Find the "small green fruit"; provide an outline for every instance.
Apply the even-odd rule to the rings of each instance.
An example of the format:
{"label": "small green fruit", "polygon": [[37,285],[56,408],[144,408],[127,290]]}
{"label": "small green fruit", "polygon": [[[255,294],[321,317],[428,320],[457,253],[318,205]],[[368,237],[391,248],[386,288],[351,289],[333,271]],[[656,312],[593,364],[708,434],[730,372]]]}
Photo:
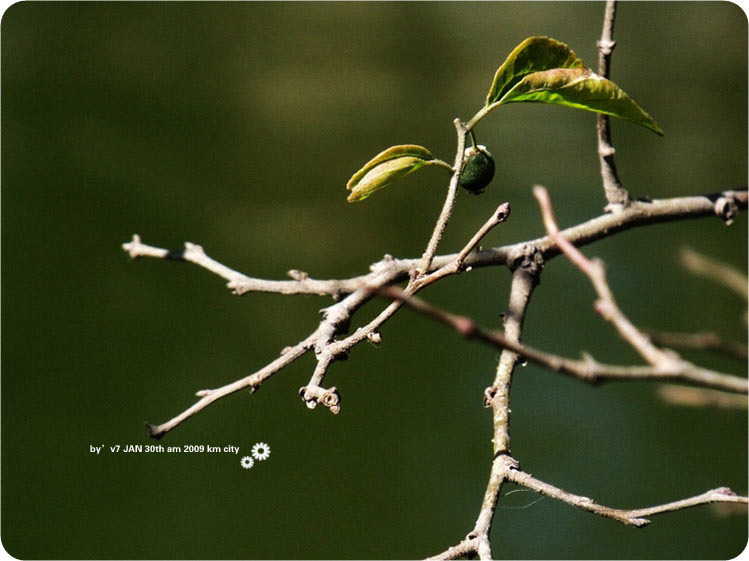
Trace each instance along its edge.
{"label": "small green fruit", "polygon": [[495,164],[491,153],[482,145],[477,145],[465,149],[465,162],[461,174],[460,181],[460,185],[472,194],[480,194],[493,179],[495,171]]}

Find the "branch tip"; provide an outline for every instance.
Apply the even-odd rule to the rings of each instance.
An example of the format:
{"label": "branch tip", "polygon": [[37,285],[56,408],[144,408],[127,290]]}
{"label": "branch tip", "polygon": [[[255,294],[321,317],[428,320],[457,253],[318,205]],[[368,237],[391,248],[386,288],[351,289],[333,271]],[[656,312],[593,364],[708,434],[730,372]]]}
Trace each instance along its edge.
{"label": "branch tip", "polygon": [[159,427],[147,422],[146,421],[145,427],[147,435],[154,439],[159,440],[163,437],[165,433]]}

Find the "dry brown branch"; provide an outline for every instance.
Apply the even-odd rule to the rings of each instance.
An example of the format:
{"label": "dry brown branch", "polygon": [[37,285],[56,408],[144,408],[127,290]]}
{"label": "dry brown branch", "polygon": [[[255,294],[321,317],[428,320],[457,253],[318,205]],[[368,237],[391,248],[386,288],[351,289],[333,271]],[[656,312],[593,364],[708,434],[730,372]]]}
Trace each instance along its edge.
{"label": "dry brown branch", "polygon": [[601,363],[588,354],[584,354],[582,359],[571,359],[542,351],[530,346],[508,339],[503,332],[485,329],[467,317],[454,314],[415,297],[408,297],[399,289],[392,286],[378,290],[384,297],[401,300],[408,307],[452,328],[468,340],[476,340],[498,349],[506,349],[529,361],[556,372],[560,372],[589,383],[618,380],[660,380],[679,381],[735,393],[749,394],[749,379],[698,367],[693,365],[675,370],[669,370],[654,365],[636,366],[616,365]]}
{"label": "dry brown branch", "polygon": [[[510,453],[509,423],[510,419],[510,392],[513,371],[522,357],[515,351],[505,346],[500,356],[493,385],[485,390],[485,404],[493,409],[493,450],[495,455]],[[530,299],[543,267],[543,263],[535,252],[529,249],[524,259],[520,261],[513,272],[508,309],[503,315],[504,331],[503,338],[508,342],[519,346],[523,324]]]}
{"label": "dry brown branch", "polygon": [[[599,112],[596,116],[597,121],[598,151],[601,173],[605,195],[609,204],[607,208],[613,211],[626,207],[630,202],[630,197],[628,192],[622,185],[618,175],[614,159],[615,150],[611,142],[610,117]],[[613,36],[617,2],[613,0],[607,0],[601,37],[597,44],[599,54],[598,67],[598,74],[609,79],[612,53],[616,45]]]}
{"label": "dry brown branch", "polygon": [[[365,340],[371,340],[375,336],[379,337],[379,329],[403,306],[401,301],[393,301],[375,318],[366,325],[358,328],[352,335],[339,340],[334,340],[335,331],[331,332],[328,337],[320,338],[315,348],[318,364],[307,386],[300,389],[300,394],[310,408],[314,408],[318,402],[325,403],[335,414],[339,409],[339,397],[336,392],[331,398],[331,390],[327,390],[321,386],[328,368],[336,359],[347,354],[355,346]],[[466,270],[465,261],[467,257],[484,236],[497,225],[506,220],[510,212],[509,203],[502,203],[492,214],[456,257],[438,269],[426,275],[422,274],[420,268],[411,275],[408,284],[403,292],[410,296],[444,277]],[[363,302],[371,299],[378,288],[387,284],[381,282],[374,286],[366,286],[357,290]],[[347,314],[345,320],[347,324],[350,320],[351,314]],[[323,402],[320,397],[329,398]]]}
{"label": "dry brown branch", "polygon": [[[299,270],[288,270],[289,280],[264,280],[245,275],[209,257],[201,246],[187,242],[180,252],[144,245],[137,234],[122,248],[132,256],[175,260],[193,263],[224,279],[234,295],[257,292],[328,295],[335,303],[322,310],[322,318],[313,332],[254,373],[218,388],[197,391],[198,402],[162,425],[147,425],[150,436],[159,438],[212,403],[241,389],[256,390],[265,380],[311,350],[317,361],[309,381],[298,393],[310,409],[321,403],[335,414],[341,409],[341,397],[336,387],[323,386],[330,366],[346,357],[361,341],[381,342],[380,330],[404,305],[453,328],[468,339],[475,339],[501,350],[494,381],[485,391],[485,403],[493,413],[493,453],[490,473],[476,524],[462,541],[430,559],[452,559],[476,554],[482,559],[492,559],[491,528],[503,485],[508,481],[592,513],[638,527],[649,524],[648,516],[708,503],[746,504],[748,499],[723,486],[689,498],[647,508],[626,510],[609,507],[544,482],[521,470],[510,450],[510,393],[514,370],[522,359],[585,381],[652,379],[682,382],[743,394],[749,391],[748,379],[698,367],[672,351],[655,346],[654,339],[632,324],[617,304],[609,286],[603,262],[585,257],[578,248],[631,228],[669,221],[716,215],[730,225],[739,210],[748,208],[746,190],[727,191],[715,194],[650,201],[632,201],[617,174],[608,115],[597,115],[598,153],[608,213],[559,232],[546,189],[534,187],[549,235],[525,242],[477,250],[482,239],[509,216],[509,203],[502,203],[458,253],[438,256],[437,250],[453,210],[463,162],[466,136],[491,109],[487,106],[466,124],[454,119],[457,141],[455,162],[443,206],[421,258],[396,259],[388,255],[370,266],[370,273],[345,279],[318,280]],[[545,263],[560,254],[564,254],[589,278],[598,295],[595,308],[648,363],[643,366],[620,366],[601,363],[588,355],[576,360],[547,353],[521,343],[522,328],[528,305]],[[415,297],[418,292],[442,279],[480,267],[505,266],[513,272],[508,308],[503,317],[503,332],[484,329],[467,317],[452,314]],[[712,277],[747,297],[747,277],[709,260],[688,254],[684,263],[696,273]],[[692,404],[700,400],[723,406],[745,403],[747,398],[686,388],[661,388],[663,398],[676,402]],[[600,76],[609,77],[617,1],[607,0],[602,34],[598,43]],[[374,319],[345,336],[358,309],[379,295],[391,300]],[[702,348],[727,346],[703,336],[686,340]],[[395,285],[405,281],[404,289]]]}
{"label": "dry brown branch", "polygon": [[465,136],[467,132],[466,128],[460,120],[456,118],[453,122],[456,129],[457,137],[455,161],[447,195],[434,229],[422,258],[421,263],[417,272],[420,276],[426,274],[430,268],[439,243],[452,213],[454,207],[460,175],[464,158]]}
{"label": "dry brown branch", "polygon": [[637,509],[618,509],[599,504],[590,498],[574,494],[540,480],[521,470],[517,461],[507,454],[501,454],[493,460],[491,474],[478,519],[474,528],[461,542],[427,559],[431,560],[444,559],[454,559],[478,554],[480,559],[492,559],[492,554],[489,533],[491,529],[491,523],[504,482],[509,481],[591,513],[618,521],[626,525],[642,527],[650,523],[648,517],[667,512],[671,512],[710,503],[732,503],[737,505],[749,503],[749,497],[738,495],[728,487],[719,487],[695,496],[659,505]]}
{"label": "dry brown branch", "polygon": [[537,479],[531,475],[520,470],[509,470],[508,475],[509,480],[543,494],[559,500],[586,511],[619,521],[625,524],[641,527],[651,522],[645,517],[667,512],[686,509],[695,506],[715,502],[749,503],[749,498],[738,495],[729,488],[725,487],[716,488],[696,496],[660,505],[638,509],[618,509],[605,506],[596,503],[590,498],[573,494]]}
{"label": "dry brown branch", "polygon": [[[379,329],[402,305],[394,301],[375,319],[345,340],[334,341],[335,334],[372,295],[377,289],[411,278],[418,282],[414,286],[418,290],[447,276],[474,268],[503,265],[512,267],[521,261],[532,247],[537,257],[546,261],[558,255],[560,250],[551,236],[511,245],[473,251],[480,239],[475,236],[460,253],[434,257],[429,275],[417,277],[411,273],[420,265],[421,259],[395,259],[389,255],[372,265],[368,274],[347,279],[317,280],[297,271],[290,271],[291,280],[277,281],[253,278],[238,272],[210,258],[199,245],[187,243],[182,251],[167,250],[143,244],[139,236],[134,235],[132,240],[121,247],[133,258],[146,257],[191,262],[225,279],[232,292],[239,295],[253,291],[286,294],[320,294],[346,297],[325,310],[324,323],[306,339],[289,348],[302,350],[325,349],[329,354],[319,356],[318,365],[311,381],[304,389],[305,401],[312,407],[320,401],[337,412],[339,395],[332,389],[321,388],[319,383],[332,360],[363,340],[376,337]],[[729,215],[720,215],[724,219],[747,207],[747,191],[727,191],[714,195],[675,198],[644,203],[637,201],[618,214],[606,214],[562,231],[560,236],[576,246],[582,246],[630,228],[665,221],[715,215],[730,209]],[[254,387],[298,357],[293,353],[275,360],[251,375],[213,390],[202,390],[200,401],[170,421],[158,426],[149,425],[149,434],[157,438],[215,401],[243,388]],[[601,365],[587,358],[583,362],[549,359],[548,367],[590,381],[606,378],[679,377],[678,372]],[[737,384],[732,377],[694,367],[683,374],[685,380],[735,391],[744,391],[745,383]],[[501,212],[499,208],[489,222]]]}
{"label": "dry brown branch", "polygon": [[[316,280],[301,272],[294,270],[290,271],[291,280],[278,281],[253,278],[226,267],[209,258],[203,259],[195,248],[201,247],[187,242],[185,250],[170,250],[142,244],[140,236],[136,234],[131,241],[122,245],[123,249],[133,258],[147,257],[190,262],[209,270],[228,281],[227,285],[237,296],[253,292],[266,292],[282,294],[303,294],[338,295],[352,292],[364,286],[371,285],[374,278],[386,269],[396,274],[393,280],[397,282],[408,279],[421,262],[418,258],[396,259],[389,255],[370,266],[371,273],[347,279]],[[734,218],[739,210],[746,210],[749,196],[746,190],[733,190],[703,195],[646,201],[634,201],[624,210],[615,214],[604,214],[562,231],[561,235],[575,246],[581,247],[635,227],[642,227],[657,223],[703,217],[717,216],[726,221]],[[546,262],[559,254],[560,249],[549,235],[535,239],[510,245],[484,249],[466,256],[464,266],[474,268],[500,266],[510,266],[515,258],[521,257],[526,246],[533,246]],[[436,270],[456,258],[458,254],[446,254],[434,257],[429,271]]]}
{"label": "dry brown branch", "polygon": [[[196,393],[201,399],[185,411],[165,423],[158,425],[147,424],[147,431],[150,436],[158,439],[183,422],[217,400],[243,389],[255,390],[268,378],[309,351],[316,348],[323,341],[329,340],[343,322],[347,322],[353,312],[369,299],[369,291],[360,289],[323,311],[323,318],[316,330],[305,339],[293,346],[284,348],[280,356],[253,374],[218,388],[201,390]],[[335,388],[321,392],[316,398],[337,413],[338,397]],[[383,281],[386,282],[387,273],[383,273]]]}
{"label": "dry brown branch", "polygon": [[690,349],[711,351],[729,356],[741,360],[747,360],[749,357],[748,351],[746,346],[736,342],[728,341],[720,337],[716,333],[707,331],[694,333],[662,332],[663,331],[646,330],[648,337],[657,345]]}
{"label": "dry brown branch", "polygon": [[654,345],[648,336],[631,323],[618,306],[607,282],[604,264],[599,260],[589,260],[574,246],[567,241],[560,233],[554,217],[548,193],[545,188],[537,185],[534,189],[534,195],[538,200],[547,230],[560,248],[575,265],[588,276],[598,295],[598,299],[595,304],[595,308],[603,317],[614,325],[622,338],[630,344],[644,359],[657,368],[669,372],[690,370],[695,366],[684,360],[673,351],[660,349]]}
{"label": "dry brown branch", "polygon": [[565,254],[590,280],[598,295],[598,299],[595,303],[595,308],[605,319],[613,324],[622,338],[630,344],[646,361],[667,371],[678,369],[683,361],[674,352],[662,350],[655,346],[646,335],[632,324],[618,306],[607,282],[605,267],[602,261],[588,259],[573,245],[562,236],[556,223],[547,189],[541,186],[534,186],[533,193],[540,206],[545,226],[550,236]]}
{"label": "dry brown branch", "polygon": [[[473,529],[464,540],[436,557],[452,559],[475,552],[482,559],[492,559],[490,535],[493,518],[503,484],[509,477],[509,471],[517,467],[517,463],[510,455],[510,390],[513,374],[520,356],[505,346],[500,356],[494,382],[485,392],[485,402],[493,410],[493,439],[494,459],[478,518]],[[504,315],[504,327],[507,340],[519,345],[526,310],[542,269],[542,263],[530,247],[525,258],[516,264],[513,274],[508,309]],[[411,300],[410,295],[403,294],[399,301],[407,302]]]}
{"label": "dry brown branch", "polygon": [[[325,388],[322,383],[329,366],[361,341],[379,339],[379,329],[401,306],[401,302],[393,302],[368,324],[358,329],[350,336],[336,341],[336,334],[349,324],[354,313],[373,296],[373,290],[396,281],[401,275],[400,269],[392,266],[393,258],[386,258],[372,267],[372,273],[349,281],[313,281],[306,276],[295,272],[296,281],[268,281],[247,277],[209,258],[200,246],[188,243],[184,252],[167,251],[142,244],[138,235],[122,247],[133,257],[143,256],[181,260],[197,264],[229,281],[230,289],[238,283],[245,287],[252,283],[262,291],[278,291],[282,294],[316,292],[339,294],[344,285],[354,290],[340,301],[323,310],[323,318],[317,328],[306,338],[292,347],[286,347],[278,358],[251,375],[216,389],[200,390],[197,394],[201,399],[179,415],[160,425],[146,424],[150,437],[159,438],[215,401],[242,389],[256,389],[269,377],[310,350],[315,350],[317,365],[308,384],[300,389],[300,395],[309,408],[313,408],[320,402],[336,414],[340,409],[340,395],[335,387]],[[450,261],[428,275],[412,278],[406,290],[413,294],[442,278],[466,270],[465,260],[485,235],[509,216],[510,208],[508,203],[503,203],[486,221],[463,249]]]}
{"label": "dry brown branch", "polygon": [[511,470],[517,469],[518,464],[509,454],[499,454],[493,460],[488,484],[484,496],[480,512],[473,530],[459,543],[438,554],[428,558],[432,560],[443,559],[455,559],[476,554],[481,560],[492,559],[492,551],[490,539],[491,525],[503,484],[509,479]]}
{"label": "dry brown branch", "polygon": [[703,407],[710,406],[733,409],[747,409],[748,404],[746,396],[705,388],[693,388],[671,385],[664,385],[657,389],[659,397],[668,403],[684,406]]}
{"label": "dry brown branch", "polygon": [[728,287],[745,300],[749,299],[749,278],[731,266],[686,247],[682,248],[680,256],[682,264],[691,272],[696,275],[702,276],[724,286]]}

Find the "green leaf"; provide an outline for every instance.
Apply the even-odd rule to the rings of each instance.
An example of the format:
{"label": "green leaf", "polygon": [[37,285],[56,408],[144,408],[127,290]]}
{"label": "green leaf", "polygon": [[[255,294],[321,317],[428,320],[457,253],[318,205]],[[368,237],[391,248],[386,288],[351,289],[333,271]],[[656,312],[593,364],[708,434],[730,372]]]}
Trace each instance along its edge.
{"label": "green leaf", "polygon": [[584,68],[584,63],[567,45],[551,38],[542,36],[534,36],[526,39],[513,50],[497,71],[487,97],[486,106],[498,101],[514,86],[526,76],[532,73],[557,68]]}
{"label": "green leaf", "polygon": [[616,84],[584,68],[557,68],[527,75],[499,100],[496,105],[517,102],[538,102],[555,104],[597,112],[625,119],[648,128],[660,135],[664,134],[654,120]]}
{"label": "green leaf", "polygon": [[347,199],[350,202],[360,201],[368,197],[374,192],[388,185],[394,181],[426,165],[433,164],[452,169],[448,164],[435,158],[426,148],[416,145],[399,145],[388,148],[373,158],[351,177],[347,184],[347,189],[351,191]]}

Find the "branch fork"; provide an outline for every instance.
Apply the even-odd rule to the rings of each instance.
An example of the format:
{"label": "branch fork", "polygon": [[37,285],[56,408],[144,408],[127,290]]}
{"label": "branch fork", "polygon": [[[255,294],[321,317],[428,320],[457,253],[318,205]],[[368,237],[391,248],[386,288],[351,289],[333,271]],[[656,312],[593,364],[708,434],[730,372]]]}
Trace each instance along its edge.
{"label": "branch fork", "polygon": [[[305,339],[284,348],[276,359],[250,375],[219,388],[199,390],[197,403],[164,424],[147,426],[148,434],[157,439],[217,400],[243,389],[256,390],[265,380],[306,353],[313,351],[317,362],[309,382],[298,393],[309,409],[321,403],[334,414],[340,411],[341,397],[337,388],[322,386],[331,363],[347,359],[349,352],[363,340],[379,346],[381,342],[380,328],[404,305],[454,328],[464,338],[477,340],[501,350],[494,381],[484,392],[485,404],[493,410],[493,457],[489,479],[475,526],[461,542],[431,559],[450,559],[476,554],[482,559],[492,558],[490,530],[503,485],[507,480],[592,513],[640,528],[649,523],[648,516],[712,502],[748,503],[748,499],[723,486],[686,499],[647,508],[627,510],[600,505],[588,497],[573,494],[525,473],[510,453],[510,391],[514,370],[521,360],[531,360],[547,368],[592,383],[602,380],[669,379],[746,395],[749,388],[746,378],[711,371],[687,362],[673,351],[657,347],[649,336],[633,325],[618,307],[607,283],[604,262],[583,256],[578,247],[638,225],[715,214],[729,224],[740,210],[747,207],[747,191],[728,191],[714,195],[645,202],[632,201],[617,175],[607,115],[597,115],[598,149],[608,214],[560,232],[554,218],[548,194],[541,186],[534,189],[549,234],[536,240],[482,250],[478,244],[493,228],[507,219],[510,211],[509,202],[500,205],[458,254],[436,255],[438,247],[454,207],[465,150],[466,135],[484,114],[480,112],[468,125],[455,118],[457,139],[455,163],[444,203],[424,253],[417,259],[395,259],[389,254],[370,266],[370,273],[347,279],[318,280],[295,268],[288,271],[289,280],[278,281],[253,278],[232,269],[209,257],[201,246],[187,242],[180,252],[144,245],[137,234],[122,247],[132,258],[147,257],[191,262],[225,279],[228,287],[236,296],[258,291],[282,294],[315,294],[332,296],[335,302],[323,310],[319,325]],[[577,361],[540,351],[521,343],[522,328],[530,298],[546,262],[559,254],[565,254],[590,280],[598,296],[594,307],[645,360],[646,366],[621,366],[602,364],[586,353]],[[513,272],[510,297],[502,332],[483,329],[471,319],[450,313],[416,298],[418,292],[441,279],[479,267],[505,265]],[[613,47],[613,28],[616,2],[607,1],[603,33],[597,44],[599,51],[599,74],[608,78]],[[344,337],[355,312],[378,295],[391,301],[374,319]],[[406,280],[404,289],[395,285]]]}

